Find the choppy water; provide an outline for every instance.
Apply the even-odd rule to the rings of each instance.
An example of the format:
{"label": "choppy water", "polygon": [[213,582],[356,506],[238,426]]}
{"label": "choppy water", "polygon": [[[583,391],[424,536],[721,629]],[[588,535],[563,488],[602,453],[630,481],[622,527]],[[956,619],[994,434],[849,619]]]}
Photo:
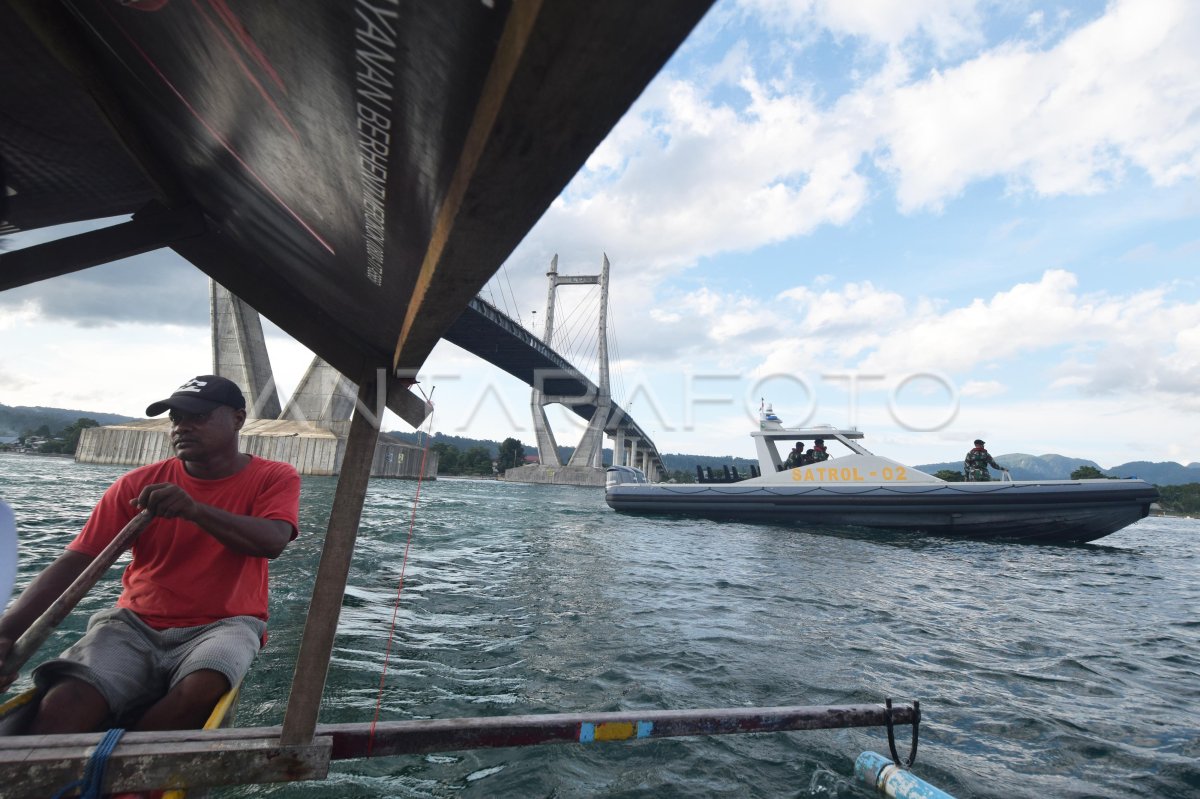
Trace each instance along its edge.
{"label": "choppy water", "polygon": [[[916,773],[958,797],[1188,797],[1200,794],[1200,521],[1154,517],[1087,547],[1047,547],[754,525],[617,516],[596,490],[440,479],[423,485],[381,717],[395,719],[564,712],[872,702],[920,698],[925,715]],[[882,729],[685,739],[591,746],[559,745],[337,763],[327,784],[240,788],[228,796],[694,797],[867,797],[852,781],[853,760],[864,749],[887,751]],[[378,481],[371,484],[321,716],[327,722],[369,721],[373,715],[414,493],[412,482]],[[273,566],[271,641],[246,681],[238,722],[244,725],[280,724],[334,482],[318,477],[304,481],[301,536]],[[46,458],[0,455],[0,494],[15,508],[22,545],[21,585],[69,541],[104,488],[121,470]],[[85,612],[113,603],[118,585],[115,578],[84,601]],[[77,617],[47,647],[47,656],[80,633],[84,618]]]}

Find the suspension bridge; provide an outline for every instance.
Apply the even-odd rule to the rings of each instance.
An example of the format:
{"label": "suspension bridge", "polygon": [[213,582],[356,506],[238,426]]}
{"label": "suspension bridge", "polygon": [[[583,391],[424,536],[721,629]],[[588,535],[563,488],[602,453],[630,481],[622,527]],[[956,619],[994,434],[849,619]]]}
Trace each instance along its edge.
{"label": "suspension bridge", "polygon": [[[628,412],[613,400],[610,385],[607,308],[609,262],[606,255],[599,275],[559,275],[556,254],[548,271],[549,287],[542,339],[492,304],[477,296],[444,335],[444,339],[495,365],[532,387],[531,410],[540,463],[513,470],[505,478],[525,482],[603,485],[603,442],[606,437],[612,442],[613,464],[638,466],[654,482],[666,477],[666,468],[653,441]],[[587,426],[566,464],[561,462],[556,438],[545,411],[546,406],[560,404],[587,421]],[[598,297],[587,297],[574,305],[566,323],[556,330],[557,287],[564,285],[596,285]],[[598,306],[596,336],[587,336],[587,306],[594,300]],[[592,365],[597,371],[596,382],[585,374],[584,369]],[[554,347],[572,350],[568,356],[561,355]]]}
{"label": "suspension bridge", "polygon": [[[507,471],[505,477],[511,481],[602,486],[604,482],[603,444],[606,437],[612,442],[612,464],[638,466],[653,482],[665,478],[666,468],[652,440],[629,414],[613,400],[609,386],[607,311],[607,257],[599,276],[559,276],[556,257],[548,274],[551,284],[542,339],[494,305],[475,296],[443,337],[531,386],[531,409],[539,462]],[[210,289],[213,371],[238,383],[247,398],[249,421],[240,442],[244,451],[293,463],[303,474],[335,474],[340,471],[343,446],[355,408],[358,386],[319,357],[314,358],[286,405],[281,406],[257,311],[214,281]],[[169,425],[163,418],[94,428],[84,431],[76,458],[82,462],[139,464],[169,457]],[[380,437],[371,476],[412,478],[436,473],[436,461],[417,469],[421,461],[403,442]],[[598,322],[592,337],[585,331],[588,304],[595,296],[576,303],[556,338],[554,324],[557,286],[590,283],[599,287]],[[587,427],[565,464],[560,457],[557,440],[544,409],[557,403],[587,421]],[[569,357],[559,353],[550,343],[556,339],[572,350]],[[595,382],[585,373],[590,367],[598,370]]]}

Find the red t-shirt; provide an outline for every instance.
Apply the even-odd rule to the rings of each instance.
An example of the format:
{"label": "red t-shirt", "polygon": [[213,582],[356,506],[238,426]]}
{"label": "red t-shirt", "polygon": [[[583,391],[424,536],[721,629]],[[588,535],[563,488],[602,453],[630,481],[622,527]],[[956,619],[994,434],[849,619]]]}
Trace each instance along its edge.
{"label": "red t-shirt", "polygon": [[[133,557],[122,578],[124,588],[117,605],[132,610],[154,629],[196,626],[243,614],[268,619],[268,559],[234,552],[195,524],[186,520],[156,518],[144,529],[132,548]],[[172,483],[181,487],[196,501],[236,514],[285,521],[292,526],[292,538],[297,534],[300,479],[292,465],[251,456],[249,464],[232,476],[213,480],[196,479],[187,473],[181,460],[173,458],[133,470],[120,478],[106,491],[81,532],[66,548],[96,556],[138,511],[130,502],[147,484]]]}

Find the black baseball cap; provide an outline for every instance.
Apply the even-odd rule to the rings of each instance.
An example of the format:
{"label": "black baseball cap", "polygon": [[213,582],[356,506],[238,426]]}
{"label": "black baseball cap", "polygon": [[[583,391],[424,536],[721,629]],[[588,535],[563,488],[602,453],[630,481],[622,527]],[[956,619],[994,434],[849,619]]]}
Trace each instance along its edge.
{"label": "black baseball cap", "polygon": [[986,442],[981,439],[977,439],[972,442],[976,445],[984,445],[985,443]]}
{"label": "black baseball cap", "polygon": [[169,398],[155,402],[147,407],[146,412],[148,417],[156,416],[169,409],[175,409],[197,414],[210,412],[218,406],[225,405],[235,409],[244,409],[246,405],[244,397],[237,384],[226,378],[214,375],[200,375],[189,380],[179,387]]}

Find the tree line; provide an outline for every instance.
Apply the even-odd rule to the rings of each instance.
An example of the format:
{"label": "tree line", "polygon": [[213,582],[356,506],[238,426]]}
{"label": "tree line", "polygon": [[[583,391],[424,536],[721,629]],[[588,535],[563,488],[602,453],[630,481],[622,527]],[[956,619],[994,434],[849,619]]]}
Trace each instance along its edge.
{"label": "tree line", "polygon": [[56,433],[52,432],[48,424],[44,424],[35,429],[25,429],[18,437],[15,444],[0,445],[4,451],[31,451],[48,454],[75,454],[83,430],[100,426],[99,422],[93,419],[81,417]]}
{"label": "tree line", "polygon": [[525,461],[525,445],[515,438],[510,437],[501,442],[495,460],[487,447],[476,445],[462,449],[452,444],[444,442],[433,443],[430,448],[438,454],[438,474],[448,476],[492,476],[503,475],[508,469],[523,465]]}
{"label": "tree line", "polygon": [[1162,486],[1157,487],[1160,493],[1160,499],[1159,503],[1165,512],[1172,515],[1179,515],[1196,516],[1200,515],[1200,482],[1180,485]]}

